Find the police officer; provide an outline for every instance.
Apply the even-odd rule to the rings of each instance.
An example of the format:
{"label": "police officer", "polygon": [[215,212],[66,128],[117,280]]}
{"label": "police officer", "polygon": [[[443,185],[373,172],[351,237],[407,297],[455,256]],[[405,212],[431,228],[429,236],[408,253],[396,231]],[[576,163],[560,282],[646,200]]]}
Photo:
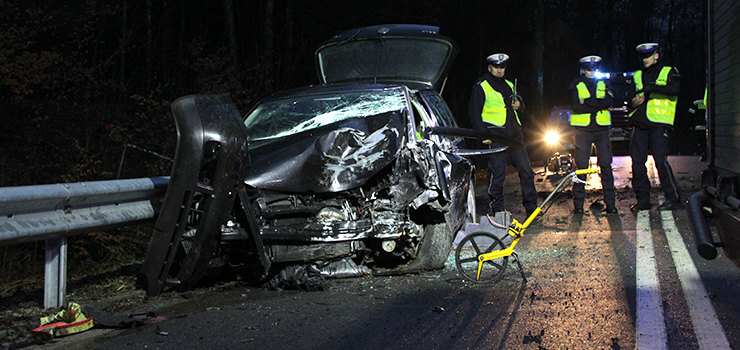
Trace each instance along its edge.
{"label": "police officer", "polygon": [[[618,214],[615,202],[614,178],[611,166],[612,158],[612,150],[609,135],[609,128],[611,124],[611,117],[608,108],[613,104],[613,93],[608,81],[596,79],[595,74],[599,67],[601,61],[601,57],[593,55],[581,58],[581,76],[573,80],[569,86],[571,93],[571,105],[572,109],[570,123],[575,130],[575,158],[577,169],[588,169],[592,143],[596,147],[598,163],[601,171],[601,180],[604,193],[604,200],[607,214]],[[584,182],[586,175],[579,175],[579,180],[573,182],[574,207],[574,214],[584,214],[583,206],[586,194]]]}
{"label": "police officer", "polygon": [[665,66],[659,62],[659,48],[657,43],[644,43],[636,46],[643,68],[634,73],[634,78],[636,94],[632,99],[632,104],[635,109],[630,115],[630,120],[633,127],[633,132],[630,152],[633,174],[632,185],[638,201],[630,208],[634,212],[651,209],[650,194],[651,185],[648,177],[646,164],[648,153],[652,153],[659,176],[661,186],[665,196],[665,202],[656,208],[660,210],[670,210],[682,208],[678,186],[671,168],[667,160],[669,150],[668,133],[673,127],[676,111],[677,96],[680,88],[680,75],[676,68]]}
{"label": "police officer", "polygon": [[[503,188],[508,163],[515,165],[519,175],[522,191],[522,202],[528,217],[537,207],[537,192],[534,182],[534,175],[524,143],[518,112],[523,111],[524,105],[519,96],[515,96],[515,84],[505,78],[506,67],[509,56],[503,53],[497,53],[487,57],[487,72],[479,80],[473,88],[469,104],[469,116],[472,126],[476,129],[486,131],[496,136],[504,138],[522,146],[512,147],[506,152],[495,154],[489,157],[488,163],[489,185],[488,192],[490,199],[489,207],[493,213],[505,210]],[[484,140],[483,143],[491,147],[500,147],[504,145],[490,140]]]}

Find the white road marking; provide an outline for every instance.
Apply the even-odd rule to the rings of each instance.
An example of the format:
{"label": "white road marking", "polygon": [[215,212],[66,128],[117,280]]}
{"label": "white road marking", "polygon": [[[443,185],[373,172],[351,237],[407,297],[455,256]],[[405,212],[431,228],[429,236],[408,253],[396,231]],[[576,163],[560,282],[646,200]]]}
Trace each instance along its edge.
{"label": "white road marking", "polygon": [[[694,263],[689,254],[682,237],[677,228],[671,211],[661,211],[662,224],[676,269],[692,319],[693,326],[696,334],[700,349],[710,350],[721,349],[730,349],[728,341]],[[659,181],[652,157],[649,157],[647,167],[652,187],[660,187]],[[658,198],[659,203],[664,202],[664,196],[659,193]]]}
{"label": "white road marking", "polygon": [[655,259],[652,236],[650,229],[649,211],[640,211],[637,216],[636,229],[636,293],[637,303],[636,326],[636,349],[667,349],[667,338],[664,321],[661,295]]}
{"label": "white road marking", "polygon": [[662,221],[664,231],[666,235],[677,273],[680,280],[692,319],[693,325],[700,348],[708,350],[730,349],[726,335],[721,325],[694,263],[690,256],[682,237],[677,228],[671,211],[661,211]]}

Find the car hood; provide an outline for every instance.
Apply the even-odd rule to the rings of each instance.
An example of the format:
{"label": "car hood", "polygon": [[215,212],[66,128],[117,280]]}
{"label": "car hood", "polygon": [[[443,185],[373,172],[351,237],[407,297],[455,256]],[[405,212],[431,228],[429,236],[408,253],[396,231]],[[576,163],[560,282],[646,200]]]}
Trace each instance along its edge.
{"label": "car hood", "polygon": [[345,120],[339,123],[276,139],[250,143],[248,156],[249,166],[245,180],[246,184],[255,188],[294,193],[317,193],[338,192],[357,187],[363,184],[379,171],[394,161],[402,144],[406,117],[399,112],[392,112],[365,118],[356,118]]}
{"label": "car hood", "polygon": [[319,78],[322,83],[353,82],[386,83],[395,83],[402,84],[418,89],[433,89],[440,91],[458,50],[451,39],[440,35],[438,27],[419,25],[381,25],[344,31],[320,45],[316,52],[316,59]]}

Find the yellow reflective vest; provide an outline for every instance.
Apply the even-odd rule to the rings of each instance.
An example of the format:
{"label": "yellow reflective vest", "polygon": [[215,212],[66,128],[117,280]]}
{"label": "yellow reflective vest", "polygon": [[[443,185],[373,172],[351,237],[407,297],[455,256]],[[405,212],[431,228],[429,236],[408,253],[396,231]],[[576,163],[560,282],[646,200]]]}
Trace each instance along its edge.
{"label": "yellow reflective vest", "polygon": [[[483,122],[499,126],[504,126],[506,119],[507,107],[504,101],[503,95],[497,91],[489,84],[487,80],[483,80],[480,84],[485,94],[485,102],[482,110],[481,117]],[[513,91],[514,87],[510,81],[506,80],[505,81]],[[515,110],[514,112],[517,122],[521,125],[517,112]]]}
{"label": "yellow reflective vest", "polygon": [[[589,126],[591,118],[591,113],[585,113],[579,114],[571,113],[570,124],[573,126]],[[596,121],[598,125],[605,126],[611,126],[611,116],[609,110],[601,110],[596,113]],[[585,100],[591,97],[589,90],[584,82],[579,82],[576,86],[578,96],[580,100]],[[596,87],[596,99],[604,99],[606,95],[606,86],[603,81],[599,80]]]}
{"label": "yellow reflective vest", "polygon": [[[651,93],[650,98],[647,102],[647,112],[646,110],[647,119],[652,122],[673,125],[674,123],[677,100],[677,96],[673,96],[654,93]],[[655,83],[658,86],[667,86],[668,75],[672,67],[664,66],[661,70]],[[642,72],[641,70],[634,72],[634,81],[637,90],[643,90]],[[644,93],[640,92],[637,96],[644,96]],[[631,116],[636,111],[634,111],[629,115]]]}

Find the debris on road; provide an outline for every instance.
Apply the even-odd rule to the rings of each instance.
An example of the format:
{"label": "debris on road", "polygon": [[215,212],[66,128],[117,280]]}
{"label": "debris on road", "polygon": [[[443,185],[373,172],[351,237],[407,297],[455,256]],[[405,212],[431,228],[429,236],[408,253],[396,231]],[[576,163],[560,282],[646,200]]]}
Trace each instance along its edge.
{"label": "debris on road", "polygon": [[319,269],[312,264],[304,264],[302,265],[295,265],[287,266],[271,279],[266,285],[267,289],[280,290],[284,289],[293,290],[320,291],[330,289],[332,286],[324,277]]}

